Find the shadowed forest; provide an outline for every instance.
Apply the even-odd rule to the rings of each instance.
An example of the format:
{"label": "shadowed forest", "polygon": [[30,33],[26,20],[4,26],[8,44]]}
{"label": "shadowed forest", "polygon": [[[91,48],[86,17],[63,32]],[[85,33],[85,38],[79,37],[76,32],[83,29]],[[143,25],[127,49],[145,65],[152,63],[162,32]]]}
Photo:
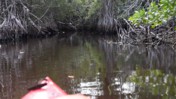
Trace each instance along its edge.
{"label": "shadowed forest", "polygon": [[3,40],[11,39],[15,40],[20,38],[24,38],[33,36],[38,37],[46,37],[51,36],[56,34],[61,35],[67,31],[99,31],[99,33],[92,33],[95,34],[100,34],[113,35],[117,37],[118,41],[123,43],[138,44],[144,43],[145,44],[159,45],[164,43],[165,44],[171,44],[175,45],[175,22],[176,8],[176,4],[175,0],[4,0],[0,2],[0,39]]}

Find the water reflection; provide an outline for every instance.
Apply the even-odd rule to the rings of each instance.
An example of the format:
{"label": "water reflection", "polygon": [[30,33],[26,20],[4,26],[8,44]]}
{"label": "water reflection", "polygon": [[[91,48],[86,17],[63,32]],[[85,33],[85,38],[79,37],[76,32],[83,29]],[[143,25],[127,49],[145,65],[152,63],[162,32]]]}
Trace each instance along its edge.
{"label": "water reflection", "polygon": [[100,96],[103,95],[103,92],[101,84],[103,84],[97,81],[93,81],[91,82],[81,82],[79,87],[81,87],[77,89],[78,91],[79,92],[86,95],[96,96]]}
{"label": "water reflection", "polygon": [[133,94],[135,91],[136,84],[132,82],[120,82],[120,79],[116,78],[115,77],[114,82],[112,82],[111,86],[115,87],[114,88],[113,90],[118,93],[125,94]]}
{"label": "water reflection", "polygon": [[33,40],[27,41],[22,43],[22,42],[6,44],[1,44],[0,49],[0,99],[18,99],[27,92],[26,89],[34,85],[39,80],[47,75],[49,76],[67,92],[71,94],[76,93],[81,93],[86,95],[90,95],[94,99],[153,99],[172,99],[176,98],[176,71],[175,50],[168,46],[163,45],[156,47],[151,46],[151,47],[142,45],[138,46],[126,45],[122,45],[116,41],[116,39],[108,37],[93,37],[89,36],[83,37],[76,35],[66,38],[60,39],[57,37],[49,38],[51,39]]}
{"label": "water reflection", "polygon": [[[156,69],[148,70],[150,69],[145,70],[139,67],[137,67],[135,73],[131,74],[128,79],[133,82],[137,84],[140,88],[139,94],[140,93],[144,93],[148,92],[151,95],[157,96],[161,98],[159,99],[171,99],[176,97],[176,89],[175,91],[176,85],[176,75],[175,77],[172,73],[166,74],[160,70]],[[145,91],[141,90],[144,89],[145,89]]]}

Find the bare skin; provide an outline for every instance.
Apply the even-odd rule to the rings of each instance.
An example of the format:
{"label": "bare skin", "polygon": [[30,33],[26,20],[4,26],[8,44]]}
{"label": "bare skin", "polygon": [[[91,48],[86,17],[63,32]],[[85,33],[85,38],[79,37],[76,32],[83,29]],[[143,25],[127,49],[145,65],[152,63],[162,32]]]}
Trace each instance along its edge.
{"label": "bare skin", "polygon": [[68,95],[56,98],[54,99],[89,99],[91,98],[80,94],[75,94],[73,95]]}

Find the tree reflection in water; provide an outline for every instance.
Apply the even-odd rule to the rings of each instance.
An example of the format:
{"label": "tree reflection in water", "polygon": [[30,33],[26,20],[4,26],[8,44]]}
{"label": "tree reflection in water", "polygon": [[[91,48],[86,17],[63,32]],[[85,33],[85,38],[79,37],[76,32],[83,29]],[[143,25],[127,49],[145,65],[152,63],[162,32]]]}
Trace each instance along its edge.
{"label": "tree reflection in water", "polygon": [[147,70],[140,67],[137,67],[135,72],[131,75],[128,77],[129,81],[136,83],[136,84],[139,88],[139,94],[145,93],[147,92],[152,95],[160,97],[160,99],[172,99],[176,98],[176,76],[170,73],[166,74],[160,70],[156,69],[147,69]]}
{"label": "tree reflection in water", "polygon": [[176,83],[175,79],[176,69],[175,70],[176,65],[175,56],[176,58],[175,50],[170,47],[166,45],[161,45],[157,47],[153,46],[137,45],[139,46],[127,45],[123,45],[117,42],[114,42],[113,38],[85,37],[81,37],[74,35],[70,40],[66,38],[61,40],[56,37],[48,39],[38,40],[32,40],[26,43],[17,43],[7,44],[1,45],[0,52],[0,98],[5,99],[18,99],[26,93],[26,89],[37,82],[41,78],[47,75],[51,76],[51,78],[69,93],[81,93],[92,96],[93,99],[148,99],[161,99],[161,98],[165,99],[170,98],[168,99],[176,98],[176,93],[175,88]]}
{"label": "tree reflection in water", "polygon": [[122,99],[126,98],[135,99],[147,99],[145,98],[152,99],[158,98],[163,99],[172,99],[176,98],[176,80],[175,82],[176,77],[176,75],[175,77],[176,72],[174,68],[176,67],[175,58],[175,50],[170,47],[171,46],[163,45],[155,47],[151,46],[145,46],[121,45],[111,39],[111,41],[107,41],[106,39],[100,39],[99,42],[100,48],[104,51],[106,59],[107,66],[106,75],[108,78],[109,83],[108,88],[110,89],[110,93],[119,95]]}

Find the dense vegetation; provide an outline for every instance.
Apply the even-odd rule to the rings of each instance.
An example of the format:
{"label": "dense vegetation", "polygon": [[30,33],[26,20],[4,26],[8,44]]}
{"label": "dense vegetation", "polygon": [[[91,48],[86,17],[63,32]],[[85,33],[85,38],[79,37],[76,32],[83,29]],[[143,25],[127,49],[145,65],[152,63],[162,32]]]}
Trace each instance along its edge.
{"label": "dense vegetation", "polygon": [[144,8],[138,11],[136,11],[134,15],[129,18],[129,20],[133,22],[135,24],[139,25],[143,24],[147,25],[151,25],[152,28],[156,28],[155,27],[168,22],[168,20],[173,19],[176,14],[176,1],[174,0],[161,0],[157,3],[155,2],[151,2],[150,6],[148,8],[144,9]]}
{"label": "dense vegetation", "polygon": [[0,2],[1,10],[0,19],[0,23],[1,39],[12,38],[18,38],[22,35],[51,35],[57,33],[62,30],[76,31],[81,30],[97,31],[97,30],[107,34],[117,34],[117,39],[123,43],[130,43],[137,44],[135,43],[159,44],[165,42],[175,42],[174,38],[170,38],[174,36],[175,26],[176,4],[175,0],[146,0],[148,1],[140,0],[22,0],[24,1],[18,0],[5,0]]}
{"label": "dense vegetation", "polygon": [[141,35],[141,31],[142,32],[147,36],[143,37],[136,36],[141,39],[138,41],[144,41],[148,43],[156,44],[165,43],[170,43],[175,44],[174,42],[176,41],[175,38],[175,25],[176,5],[176,1],[174,0],[158,0],[157,2],[155,1],[151,2],[149,6],[150,7],[144,8],[140,9],[142,10],[135,11],[134,15],[132,15],[129,19],[134,25],[138,27],[138,30],[140,27],[140,31],[136,31],[134,28],[133,30],[136,34]]}

